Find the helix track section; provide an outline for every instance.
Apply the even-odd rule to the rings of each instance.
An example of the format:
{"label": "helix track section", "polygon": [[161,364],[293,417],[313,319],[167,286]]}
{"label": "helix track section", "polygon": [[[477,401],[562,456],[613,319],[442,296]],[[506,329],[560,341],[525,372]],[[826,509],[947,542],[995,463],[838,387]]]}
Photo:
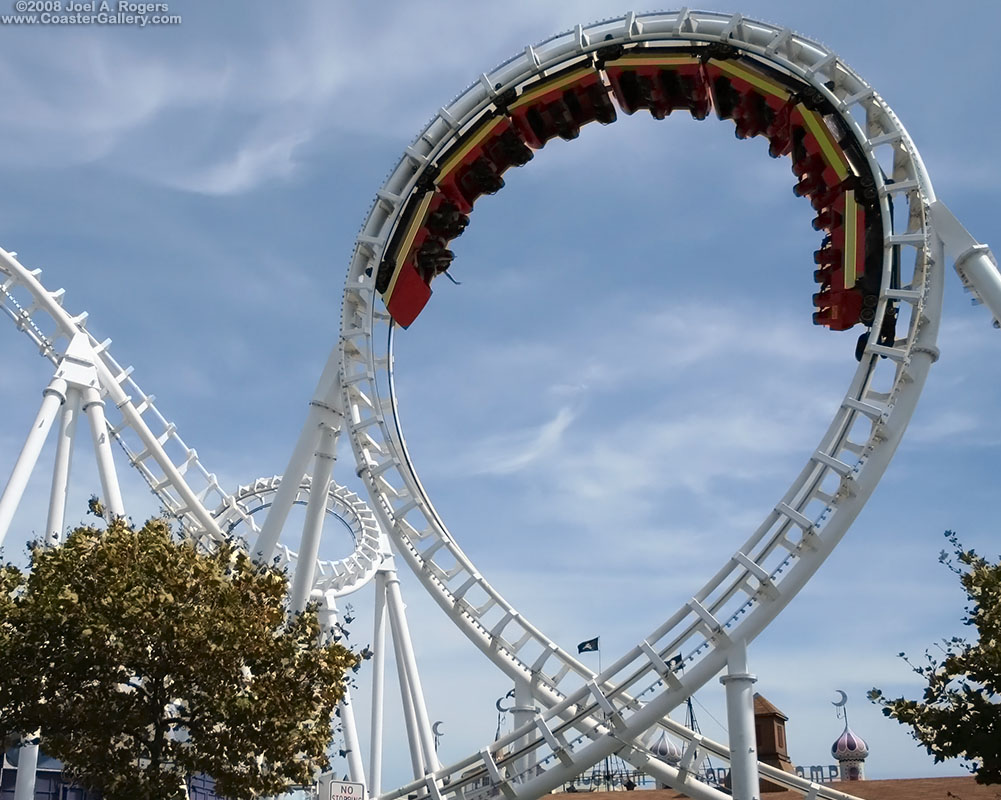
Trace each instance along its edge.
{"label": "helix track section", "polygon": [[[353,542],[352,552],[340,560],[318,560],[312,591],[339,597],[352,593],[371,580],[389,554],[386,550],[377,519],[366,503],[355,493],[340,485],[330,484],[324,513],[339,519],[343,523]],[[247,520],[269,508],[282,482],[281,476],[271,476],[240,487],[212,514],[222,530],[227,534],[240,533]],[[303,507],[307,506],[312,484],[311,478],[307,477],[301,482],[293,504]],[[279,550],[278,562],[289,567],[289,571],[293,572],[298,555],[282,545]]]}

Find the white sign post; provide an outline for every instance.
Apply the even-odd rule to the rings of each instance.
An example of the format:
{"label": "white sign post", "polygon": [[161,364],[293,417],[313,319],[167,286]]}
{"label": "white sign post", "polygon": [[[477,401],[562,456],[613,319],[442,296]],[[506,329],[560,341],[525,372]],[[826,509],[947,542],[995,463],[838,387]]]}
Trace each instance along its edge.
{"label": "white sign post", "polygon": [[332,774],[320,775],[318,786],[318,800],[365,800],[365,784],[336,780]]}

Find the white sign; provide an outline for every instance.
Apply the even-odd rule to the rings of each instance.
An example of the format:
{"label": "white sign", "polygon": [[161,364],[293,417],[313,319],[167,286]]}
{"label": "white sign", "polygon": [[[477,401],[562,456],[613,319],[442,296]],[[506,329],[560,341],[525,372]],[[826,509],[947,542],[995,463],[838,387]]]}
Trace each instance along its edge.
{"label": "white sign", "polygon": [[365,800],[365,787],[363,783],[358,783],[336,780],[332,774],[320,776],[318,787],[320,800]]}

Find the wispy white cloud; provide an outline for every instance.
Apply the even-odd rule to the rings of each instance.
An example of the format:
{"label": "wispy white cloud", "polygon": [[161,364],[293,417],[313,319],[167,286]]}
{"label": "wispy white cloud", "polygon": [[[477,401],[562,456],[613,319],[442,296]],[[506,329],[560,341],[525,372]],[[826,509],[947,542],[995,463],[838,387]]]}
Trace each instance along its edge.
{"label": "wispy white cloud", "polygon": [[[762,325],[751,308],[717,298],[666,302],[653,309],[618,309],[614,300],[605,304],[612,327],[589,325],[590,315],[547,336],[516,335],[463,346],[463,381],[454,381],[455,359],[445,354],[415,372],[406,367],[417,353],[398,352],[401,407],[412,455],[421,470],[427,464],[436,499],[443,511],[463,506],[470,495],[490,497],[489,479],[501,480],[507,502],[472,523],[477,529],[503,531],[510,527],[534,531],[533,548],[544,565],[550,557],[585,572],[590,564],[626,572],[656,557],[664,576],[708,575],[761,521],[807,457],[835,410],[856,364],[842,338],[829,334],[804,348],[802,322],[778,312]],[[494,537],[478,538],[471,554],[486,552]],[[461,518],[452,522],[460,529],[468,523]],[[436,363],[454,376],[437,373]]]}
{"label": "wispy white cloud", "polygon": [[935,444],[944,442],[964,434],[969,434],[979,429],[979,420],[974,414],[967,411],[960,411],[945,409],[930,419],[926,416],[920,424],[916,424],[908,434],[908,443],[913,444]]}
{"label": "wispy white cloud", "polygon": [[250,190],[263,182],[273,179],[289,178],[294,172],[296,167],[295,157],[296,149],[310,138],[306,131],[299,131],[276,138],[263,138],[259,141],[248,141],[239,146],[237,151],[223,160],[200,167],[194,167],[185,174],[165,178],[166,182],[176,188],[212,195],[236,194]]}
{"label": "wispy white cloud", "polygon": [[[171,63],[166,59],[152,59],[128,44],[104,41],[84,34],[43,53],[24,47],[6,49],[0,61],[0,88],[9,107],[17,111],[10,115],[2,133],[5,145],[0,151],[0,156],[8,165],[49,167],[90,162],[110,155],[125,137],[138,131],[169,107],[195,108],[220,96],[226,77],[198,60]],[[170,144],[163,140],[157,146],[166,147]]]}
{"label": "wispy white cloud", "polygon": [[554,418],[536,428],[518,431],[508,435],[495,435],[480,443],[474,452],[471,460],[474,474],[497,475],[506,475],[520,471],[557,449],[574,418],[574,413],[569,407],[560,408]]}
{"label": "wispy white cloud", "polygon": [[[61,166],[114,158],[117,169],[183,190],[212,194],[240,193],[295,174],[295,150],[321,134],[336,136],[338,131],[366,131],[409,139],[430,112],[476,75],[468,65],[475,56],[482,58],[482,45],[467,34],[492,14],[460,5],[437,15],[401,5],[389,12],[391,25],[369,12],[314,4],[301,6],[295,14],[268,15],[267,33],[247,48],[224,39],[207,46],[196,38],[149,44],[138,36],[113,38],[88,30],[40,53],[24,43],[0,55],[0,86],[9,109],[0,157],[12,165]],[[425,57],[429,41],[447,41],[432,60]],[[364,37],[337,34],[354,25],[364,25]],[[182,120],[155,130],[150,124],[180,115]],[[491,41],[498,54],[505,52],[501,42]],[[525,36],[535,27],[526,19]],[[535,10],[533,18],[552,17]]]}

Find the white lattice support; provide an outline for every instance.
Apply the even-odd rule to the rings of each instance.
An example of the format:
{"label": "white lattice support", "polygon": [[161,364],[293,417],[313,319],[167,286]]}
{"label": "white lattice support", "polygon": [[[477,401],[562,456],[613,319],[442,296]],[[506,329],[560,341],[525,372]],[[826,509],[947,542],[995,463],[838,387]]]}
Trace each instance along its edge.
{"label": "white lattice support", "polygon": [[484,748],[480,753],[480,757],[486,768],[493,786],[499,788],[507,800],[515,800],[518,796],[510,782],[506,777],[502,775],[496,762],[489,748]]}

